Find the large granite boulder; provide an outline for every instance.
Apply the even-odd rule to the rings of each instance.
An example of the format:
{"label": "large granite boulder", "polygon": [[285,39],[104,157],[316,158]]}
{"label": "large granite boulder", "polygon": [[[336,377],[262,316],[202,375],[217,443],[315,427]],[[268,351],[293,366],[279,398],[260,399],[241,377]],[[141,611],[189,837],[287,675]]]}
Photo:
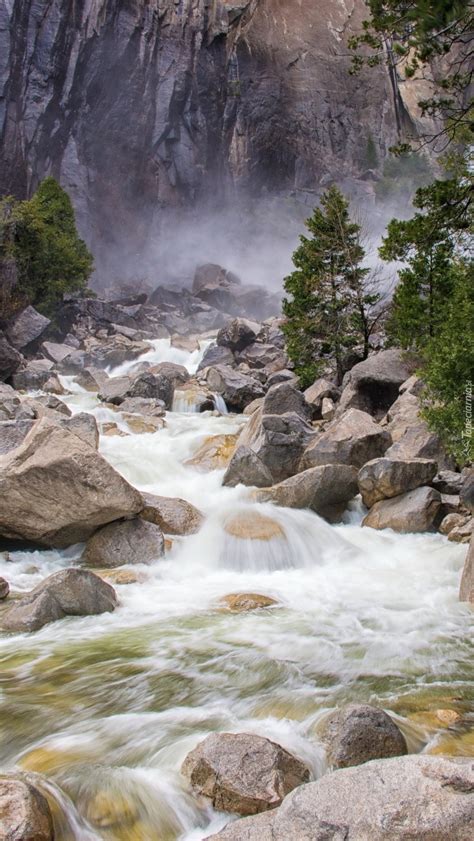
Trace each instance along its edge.
{"label": "large granite boulder", "polygon": [[474,806],[474,765],[471,759],[458,760],[439,757],[412,755],[369,762],[357,767],[342,769],[325,775],[316,782],[299,787],[286,798],[279,809],[265,814],[240,820],[227,826],[223,831],[207,839],[211,841],[449,841],[471,841]]}
{"label": "large granite boulder", "polygon": [[459,496],[460,496],[460,503],[474,515],[474,469],[470,469],[466,474],[461,487]]}
{"label": "large granite boulder", "polygon": [[[453,457],[448,455],[438,435],[430,431],[426,423],[419,419],[416,424],[408,425],[405,432],[387,449],[385,454],[388,458],[400,460],[406,460],[414,458],[423,458],[435,460],[439,467],[451,469],[455,463]],[[391,430],[391,423],[387,429]]]}
{"label": "large granite boulder", "polygon": [[207,263],[198,266],[195,271],[193,280],[192,289],[193,294],[196,295],[206,288],[211,288],[221,286],[225,287],[229,285],[240,285],[241,282],[237,275],[227,270],[219,264]]}
{"label": "large granite boulder", "polygon": [[263,488],[255,493],[256,499],[261,502],[272,502],[283,507],[298,508],[308,508],[331,522],[335,522],[339,520],[348,503],[357,493],[357,471],[349,465],[337,464],[331,464],[308,469],[289,478],[271,487]]}
{"label": "large granite boulder", "polygon": [[217,335],[217,345],[221,347],[230,349],[233,352],[241,352],[247,347],[254,344],[262,327],[259,323],[240,318],[235,318],[219,331]]}
{"label": "large granite boulder", "polygon": [[45,625],[68,616],[84,616],[100,614],[113,611],[118,603],[114,588],[88,570],[73,568],[69,568],[51,575],[38,585],[27,595],[17,602],[2,616],[1,625],[4,630],[15,632],[28,632],[37,631]]}
{"label": "large granite boulder", "polygon": [[259,342],[255,342],[247,347],[238,354],[237,361],[248,365],[250,369],[263,369],[267,374],[279,371],[285,369],[288,363],[288,357],[282,350],[272,345],[266,344]]}
{"label": "large granite boulder", "polygon": [[20,445],[33,427],[36,421],[33,419],[22,419],[20,420],[0,421],[0,454],[6,453],[14,449]]}
{"label": "large granite boulder", "polygon": [[42,359],[34,359],[18,368],[12,376],[11,381],[14,388],[21,391],[26,390],[32,390],[43,389],[46,384],[52,375],[53,364],[50,360]]}
{"label": "large granite boulder", "polygon": [[325,398],[332,399],[335,403],[339,398],[341,393],[339,388],[332,382],[324,378],[318,378],[314,383],[305,390],[304,395],[307,404],[311,406],[312,414],[314,419],[320,419],[322,416],[322,403]]}
{"label": "large granite boulder", "polygon": [[264,392],[262,384],[254,378],[235,370],[227,365],[217,365],[206,370],[206,381],[208,386],[211,391],[222,396],[226,404],[231,411],[241,412],[250,403],[257,398],[263,396]]}
{"label": "large granite boulder", "polygon": [[[299,471],[301,457],[310,443],[315,437],[315,432],[306,419],[299,414],[292,412],[274,415],[262,414],[262,410],[257,410],[251,418],[239,439],[239,445],[247,445],[256,453],[265,466],[270,472],[275,482],[280,482]],[[245,435],[246,431],[251,441],[247,444]]]}
{"label": "large granite boulder", "polygon": [[265,738],[249,734],[215,733],[205,739],[185,758],[181,771],[188,780],[194,792],[207,798],[215,809],[242,815],[253,815],[279,806],[285,796],[297,786],[309,781],[309,770],[300,760],[290,754],[279,745]]}
{"label": "large granite boulder", "polygon": [[149,564],[161,557],[164,553],[164,540],[161,528],[154,523],[138,518],[108,524],[94,533],[88,540],[82,558],[87,565],[97,568],[112,568],[127,564],[136,564],[140,563]]}
{"label": "large granite boulder", "polygon": [[378,425],[369,414],[357,409],[349,409],[344,415],[331,421],[324,433],[316,437],[305,451],[301,461],[301,470],[325,464],[348,464],[359,468],[368,461],[382,456],[391,444],[391,438],[388,432]]}
{"label": "large granite boulder", "polygon": [[302,392],[297,389],[292,382],[284,382],[271,386],[265,396],[263,404],[263,415],[280,415],[292,412],[309,421],[312,416],[312,411],[310,406],[308,405]]}
{"label": "large granite boulder", "polygon": [[171,411],[175,386],[175,379],[163,373],[156,374],[151,371],[145,371],[134,378],[123,396],[126,397],[151,399],[163,401],[166,408]]}
{"label": "large granite boulder", "polygon": [[324,721],[321,736],[326,748],[327,760],[332,770],[361,764],[371,760],[406,755],[407,746],[404,736],[390,717],[382,710],[367,704],[350,704],[335,711]]}
{"label": "large granite boulder", "polygon": [[374,504],[364,519],[362,525],[377,529],[389,528],[401,533],[418,533],[428,531],[432,528],[441,505],[441,495],[435,489],[427,487],[421,487],[390,499],[384,499]]}
{"label": "large granite boulder", "polygon": [[26,777],[10,774],[0,775],[0,838],[4,841],[54,841],[55,837],[52,815],[46,799],[42,793]]}
{"label": "large granite boulder", "polygon": [[140,518],[157,525],[167,534],[178,535],[187,535],[197,533],[204,522],[204,515],[194,506],[184,499],[167,497],[145,493],[143,497],[144,507],[140,514]]}
{"label": "large granite boulder", "polygon": [[38,421],[20,446],[0,456],[0,534],[6,537],[35,541],[48,546],[64,547],[85,540],[100,526],[122,517],[133,516],[143,508],[141,495],[121,477],[96,450],[74,433],[45,417]]}
{"label": "large granite boulder", "polygon": [[273,480],[272,474],[255,452],[247,446],[239,446],[235,451],[225,473],[223,480],[223,485],[229,487],[234,487],[240,484],[252,487],[262,488],[272,484]]}
{"label": "large granite boulder", "polygon": [[474,534],[471,538],[464,565],[461,578],[460,591],[459,597],[460,601],[474,604]]}
{"label": "large granite boulder", "polygon": [[366,463],[358,473],[358,485],[364,504],[369,508],[380,500],[397,496],[421,486],[430,484],[436,474],[437,466],[436,461],[425,459],[410,459],[402,461],[383,457]]}
{"label": "large granite boulder", "polygon": [[221,364],[232,367],[235,365],[235,358],[230,348],[217,345],[210,345],[205,352],[198,367],[198,372],[208,367],[213,367]]}
{"label": "large granite boulder", "polygon": [[338,410],[339,416],[351,408],[359,409],[372,415],[377,418],[383,417],[389,408],[399,396],[399,388],[410,376],[416,366],[408,357],[407,353],[397,349],[389,349],[370,356],[365,360],[355,365],[345,376],[343,382],[343,389]]}
{"label": "large granite boulder", "polygon": [[22,350],[40,337],[51,323],[49,319],[41,314],[32,306],[28,306],[14,317],[8,325],[6,332],[8,340],[12,346],[18,350]]}

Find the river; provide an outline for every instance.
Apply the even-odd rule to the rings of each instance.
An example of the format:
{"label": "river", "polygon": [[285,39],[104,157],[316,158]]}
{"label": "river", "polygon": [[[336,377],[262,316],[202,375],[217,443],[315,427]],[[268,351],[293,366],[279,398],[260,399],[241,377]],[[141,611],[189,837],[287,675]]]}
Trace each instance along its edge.
{"label": "river", "polygon": [[[474,753],[471,723],[473,695],[472,609],[457,602],[460,573],[466,549],[437,534],[403,535],[361,528],[362,504],[355,500],[342,525],[331,526],[313,513],[252,503],[248,488],[222,488],[223,469],[204,472],[183,464],[210,435],[237,433],[246,419],[241,416],[178,411],[167,413],[167,428],[153,434],[101,437],[100,448],[105,458],[137,488],[158,494],[184,497],[207,515],[199,534],[173,540],[172,549],[152,566],[130,566],[139,581],[115,585],[121,602],[115,613],[83,618],[66,618],[31,635],[0,636],[1,681],[0,686],[1,766],[39,772],[49,778],[48,793],[57,805],[57,841],[199,841],[230,820],[194,799],[179,774],[180,763],[197,742],[212,731],[250,732],[268,736],[306,761],[315,777],[325,772],[324,752],[318,737],[318,722],[329,709],[349,701],[365,701],[383,706],[404,730],[411,751]],[[81,546],[62,551],[18,552],[0,558],[0,572],[16,591],[27,591],[52,572],[79,559]],[[276,536],[268,541],[242,539],[228,534],[223,526],[236,514],[257,510],[277,523]],[[225,594],[252,591],[276,598],[277,607],[240,615],[223,610],[218,602]],[[64,398],[73,411],[91,411],[101,421],[121,419],[68,379],[64,383],[73,391]],[[191,354],[155,341],[145,360],[178,362],[194,373],[205,346]],[[193,409],[177,395],[176,408]],[[436,711],[449,712],[449,729]],[[134,367],[129,363],[114,371],[115,376]]]}

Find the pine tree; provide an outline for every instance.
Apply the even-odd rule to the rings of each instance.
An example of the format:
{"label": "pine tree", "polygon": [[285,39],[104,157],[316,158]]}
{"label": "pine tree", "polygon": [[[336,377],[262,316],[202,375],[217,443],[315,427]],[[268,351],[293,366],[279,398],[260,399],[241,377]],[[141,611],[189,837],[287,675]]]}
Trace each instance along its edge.
{"label": "pine tree", "polygon": [[365,293],[365,278],[369,271],[361,265],[365,255],[360,239],[360,226],[350,219],[347,201],[336,186],[332,186],[322,195],[320,207],[316,208],[305,224],[311,236],[300,236],[300,245],[293,254],[294,272],[285,279],[284,286],[289,296],[283,301],[283,310],[286,317],[285,331],[288,352],[303,387],[309,385],[318,375],[324,362],[322,356],[329,356],[335,360],[338,383],[342,381],[344,370],[343,362],[347,349],[364,340],[367,353],[371,321],[370,310],[378,300],[378,295]]}

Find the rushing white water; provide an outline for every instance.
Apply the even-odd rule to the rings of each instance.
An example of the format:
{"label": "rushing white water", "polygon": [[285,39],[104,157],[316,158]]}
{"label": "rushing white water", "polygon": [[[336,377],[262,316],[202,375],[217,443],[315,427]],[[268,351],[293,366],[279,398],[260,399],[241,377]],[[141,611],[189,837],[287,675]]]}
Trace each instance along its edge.
{"label": "rushing white water", "polygon": [[[247,731],[271,737],[307,761],[315,777],[325,771],[324,752],[317,733],[318,721],[327,710],[346,701],[370,701],[395,712],[413,750],[432,750],[441,732],[409,718],[410,711],[453,706],[465,711],[472,696],[472,612],[456,598],[465,549],[438,535],[399,535],[360,528],[361,504],[355,501],[341,526],[330,526],[314,513],[254,504],[247,488],[222,488],[222,470],[203,472],[185,463],[209,436],[238,433],[245,418],[211,413],[167,413],[167,427],[156,433],[101,438],[101,453],[136,487],[159,494],[183,497],[198,506],[207,517],[199,534],[174,540],[171,551],[154,565],[130,567],[139,579],[134,584],[116,585],[121,604],[113,614],[61,620],[32,635],[4,635],[0,639],[0,659],[3,671],[0,718],[4,732],[0,750],[2,764],[43,772],[49,779],[49,793],[61,806],[57,841],[145,841],[149,839],[199,841],[229,821],[194,799],[178,773],[182,760],[201,738],[213,731]],[[64,551],[18,552],[0,560],[0,571],[17,591],[26,591],[53,571],[80,558],[81,546]],[[224,612],[218,604],[225,594],[252,591],[276,598],[278,607],[246,614]],[[66,399],[73,411],[92,411],[101,423],[111,420],[129,432],[119,412],[101,408],[94,396],[76,388]],[[234,521],[256,513],[273,522],[269,539],[250,539],[227,532]],[[155,341],[154,362],[176,350]],[[187,369],[199,365],[199,357],[186,355]]]}

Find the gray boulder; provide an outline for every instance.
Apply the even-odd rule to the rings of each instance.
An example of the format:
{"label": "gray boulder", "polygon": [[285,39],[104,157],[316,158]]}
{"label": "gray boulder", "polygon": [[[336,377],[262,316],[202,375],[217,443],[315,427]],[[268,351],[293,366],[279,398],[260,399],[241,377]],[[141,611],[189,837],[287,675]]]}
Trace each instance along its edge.
{"label": "gray boulder", "polygon": [[219,331],[217,335],[217,346],[228,348],[234,352],[242,352],[248,346],[253,344],[256,340],[261,328],[259,323],[240,318],[235,318]]}
{"label": "gray boulder", "polygon": [[213,393],[221,394],[229,409],[237,412],[241,411],[250,403],[257,398],[263,396],[264,392],[262,384],[255,379],[231,368],[227,365],[220,365],[206,369],[206,381],[209,388]]}
{"label": "gray boulder", "polygon": [[272,484],[273,480],[272,474],[259,457],[253,450],[246,446],[239,446],[235,451],[225,473],[223,480],[223,485],[229,487],[234,487],[240,484],[252,487],[262,488]]}
{"label": "gray boulder", "polygon": [[309,780],[309,770],[304,764],[277,744],[265,738],[248,734],[215,733],[203,740],[185,759],[181,769],[182,773],[188,780],[194,792],[207,798],[215,809],[242,815],[254,815],[279,806],[285,796],[297,786]]}
{"label": "gray boulder", "polygon": [[2,330],[0,330],[0,381],[6,380],[19,369],[23,361],[23,357],[8,341]]}
{"label": "gray boulder", "polygon": [[351,466],[339,464],[332,464],[312,468],[297,474],[272,487],[267,487],[255,493],[256,499],[261,502],[272,502],[283,507],[298,508],[308,508],[331,522],[337,522],[350,501],[357,493],[357,471]]}
{"label": "gray boulder", "polygon": [[379,529],[389,528],[401,533],[416,533],[429,531],[433,526],[441,505],[441,495],[435,489],[427,487],[421,487],[390,499],[385,499],[375,503],[363,521],[363,526]]}
{"label": "gray boulder", "polygon": [[10,588],[8,582],[2,577],[0,577],[0,600],[4,600],[8,595],[10,591]]}
{"label": "gray boulder", "polygon": [[[283,382],[290,382],[297,389],[299,384],[299,379],[294,372],[288,369],[284,368],[277,371],[269,375],[266,383],[268,388]],[[264,373],[268,373],[268,369],[264,369]]]}
{"label": "gray boulder", "polygon": [[240,280],[237,275],[227,270],[218,264],[208,263],[200,265],[196,268],[193,280],[192,291],[195,296],[207,287],[236,285],[240,285]]}
{"label": "gray boulder", "polygon": [[161,400],[152,398],[134,397],[125,397],[120,404],[120,411],[124,413],[133,413],[146,416],[159,417],[163,417],[166,413],[164,402]]}
{"label": "gray boulder", "polygon": [[434,478],[431,485],[441,493],[444,494],[452,494],[459,495],[463,484],[464,478],[462,474],[449,470],[441,470]]}
{"label": "gray boulder", "polygon": [[182,365],[170,362],[162,362],[152,366],[150,370],[156,376],[163,376],[170,380],[175,386],[179,384],[184,384],[190,379],[190,375],[187,369]]}
{"label": "gray boulder", "polygon": [[97,450],[99,445],[99,429],[95,417],[89,413],[81,412],[70,417],[58,420],[59,424],[77,436],[87,444]]}
{"label": "gray boulder", "polygon": [[461,504],[472,513],[474,514],[474,469],[470,469],[463,481],[459,496]]}
{"label": "gray boulder", "polygon": [[3,615],[1,622],[4,631],[25,632],[37,631],[45,625],[68,616],[79,616],[94,615],[113,611],[117,604],[117,597],[113,587],[91,572],[83,569],[70,568],[50,575],[19,602],[15,604]]}
{"label": "gray boulder", "polygon": [[211,345],[205,352],[201,361],[198,367],[198,372],[208,367],[224,364],[231,367],[235,365],[235,361],[234,356],[230,348],[216,345]]}
{"label": "gray boulder", "polygon": [[87,541],[82,560],[90,566],[98,568],[112,568],[126,564],[135,564],[139,563],[150,564],[164,554],[164,540],[162,530],[157,524],[139,518],[117,522],[113,522],[95,532]]}
{"label": "gray boulder", "polygon": [[0,454],[6,453],[14,449],[20,445],[26,436],[31,430],[35,423],[34,419],[24,419],[20,420],[0,421]]}
{"label": "gray boulder", "polygon": [[76,435],[45,417],[38,421],[19,447],[0,456],[0,534],[14,539],[23,539],[61,548],[85,540],[100,526],[122,517],[132,516],[142,509],[141,495],[121,477],[98,452]]}
{"label": "gray boulder", "polygon": [[69,356],[73,353],[75,349],[69,345],[51,342],[43,342],[41,349],[44,355],[55,364],[61,364]]}
{"label": "gray boulder", "polygon": [[389,408],[399,396],[399,388],[410,376],[416,366],[408,357],[407,353],[397,349],[389,349],[370,356],[366,360],[355,365],[345,376],[343,382],[343,389],[338,410],[339,416],[351,408],[359,409],[377,418],[383,417]]}
{"label": "gray boulder", "polygon": [[337,403],[341,393],[339,388],[332,382],[324,378],[318,378],[312,385],[305,390],[304,395],[307,404],[311,406],[313,419],[320,419],[322,416],[322,403],[324,398],[330,398]]}
{"label": "gray boulder", "polygon": [[301,463],[301,469],[327,464],[349,464],[359,468],[368,461],[383,455],[390,445],[391,441],[389,433],[378,425],[369,414],[357,409],[350,409],[344,416],[335,418],[321,435],[317,436],[304,453]]}
{"label": "gray boulder", "polygon": [[[302,455],[315,436],[314,430],[302,416],[294,412],[279,415],[262,415],[261,410],[257,410],[252,417],[238,440],[238,445],[248,445],[259,457],[271,474],[275,482],[281,482],[298,471]],[[244,436],[245,432],[248,436],[249,443]]]}
{"label": "gray boulder", "polygon": [[166,409],[171,410],[172,406],[175,386],[175,380],[164,374],[156,374],[150,371],[145,371],[132,380],[131,384],[123,396],[125,397],[153,399],[163,401]]}
{"label": "gray boulder", "polygon": [[19,369],[12,375],[11,380],[13,386],[17,391],[43,389],[45,385],[51,377],[53,367],[53,363],[49,360],[43,359],[39,359],[30,361]]}
{"label": "gray boulder", "polygon": [[286,798],[280,809],[232,823],[221,832],[209,837],[209,841],[256,841],[471,841],[474,806],[474,765],[472,761],[430,756],[412,755],[369,762],[357,767],[346,768],[325,775],[316,782],[299,787]]}
{"label": "gray boulder", "polygon": [[6,333],[8,340],[12,346],[18,350],[25,348],[40,337],[51,323],[49,319],[41,314],[32,306],[28,306],[17,315],[14,318],[8,326]]}
{"label": "gray boulder", "polygon": [[326,748],[327,760],[331,769],[339,769],[362,764],[370,760],[388,758],[407,754],[407,746],[404,736],[390,717],[381,709],[365,704],[349,704],[335,711],[324,721],[321,736]]}
{"label": "gray boulder", "polygon": [[197,533],[203,524],[204,516],[198,509],[186,500],[179,498],[172,498],[151,494],[143,494],[144,507],[140,514],[140,518],[157,525],[167,534],[178,535],[187,535]]}
{"label": "gray boulder", "polygon": [[246,364],[252,369],[263,369],[274,372],[285,369],[288,363],[288,356],[280,349],[271,345],[257,342],[247,346],[244,350],[240,352],[237,358],[237,362]]}
{"label": "gray boulder", "polygon": [[4,841],[54,841],[55,836],[52,815],[47,801],[43,794],[26,777],[10,774],[2,774],[0,778],[0,838]]}
{"label": "gray boulder", "polygon": [[430,484],[436,474],[437,468],[436,462],[428,459],[412,459],[401,461],[385,457],[372,460],[364,465],[358,473],[358,485],[364,504],[369,508],[380,500],[397,496],[421,486]]}
{"label": "gray boulder", "polygon": [[308,405],[302,392],[297,389],[291,382],[282,382],[282,383],[274,385],[269,389],[264,399],[263,406],[263,415],[280,415],[293,412],[303,418],[310,420],[312,414],[310,406]]}

